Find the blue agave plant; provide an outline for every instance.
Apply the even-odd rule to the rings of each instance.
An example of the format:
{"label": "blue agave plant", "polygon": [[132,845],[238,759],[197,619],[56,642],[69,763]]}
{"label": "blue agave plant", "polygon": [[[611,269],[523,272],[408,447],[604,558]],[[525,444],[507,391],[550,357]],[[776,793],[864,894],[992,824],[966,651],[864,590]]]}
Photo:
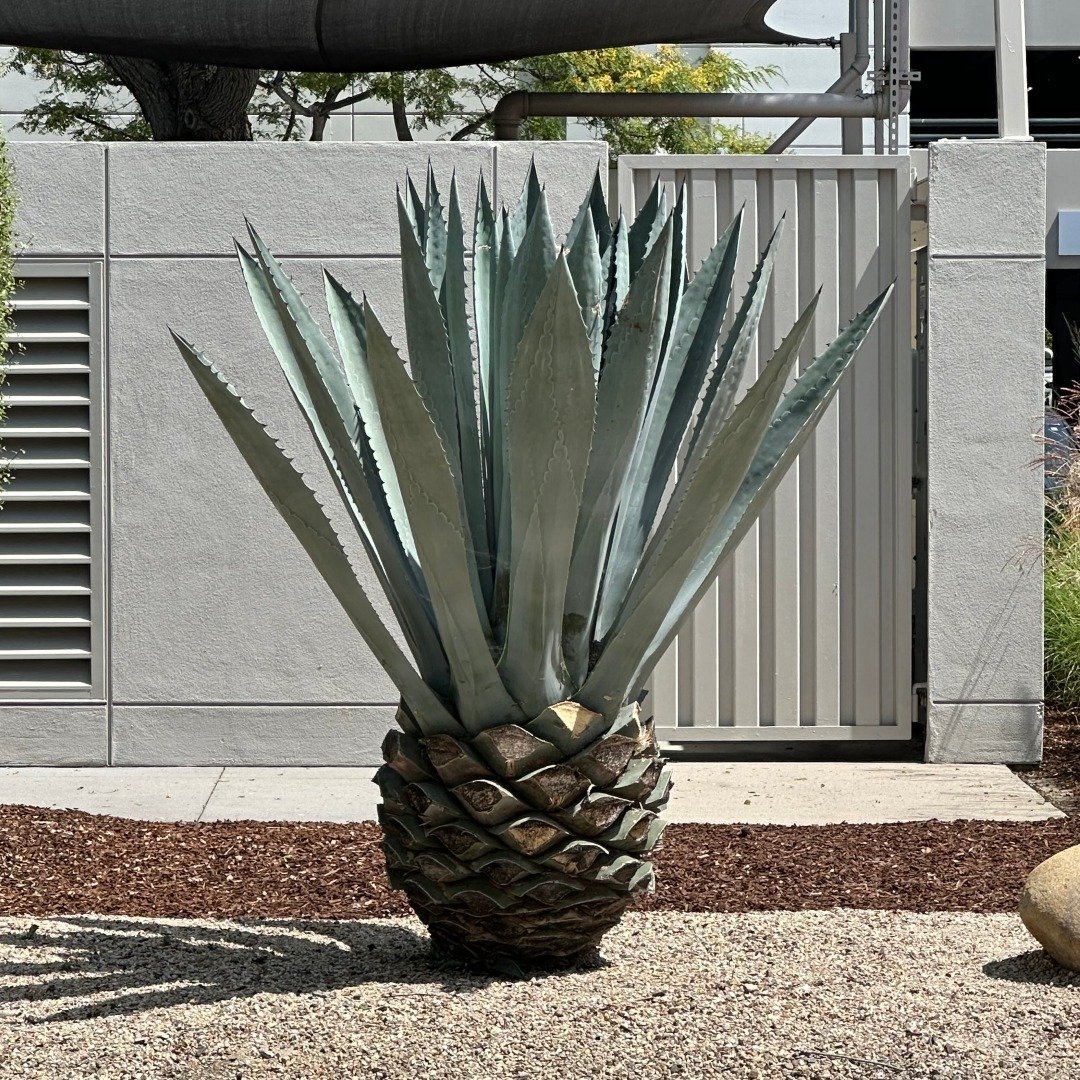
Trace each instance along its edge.
{"label": "blue agave plant", "polygon": [[407,642],[408,656],[379,620],[322,508],[284,453],[213,364],[186,340],[175,338],[196,379],[259,481],[401,693],[400,730],[388,734],[379,776],[388,869],[441,946],[474,955],[566,959],[593,948],[634,896],[653,884],[649,855],[659,838],[671,778],[638,703],[643,682],[728,555],[743,537],[837,391],[838,382],[888,297],[881,295],[785,391],[813,318],[815,298],[739,400],[772,271],[780,226],[765,250],[725,333],[743,219],[740,212],[694,276],[687,277],[684,196],[670,210],[657,187],[633,223],[610,221],[599,176],[559,248],[542,189],[533,171],[515,208],[495,210],[481,181],[469,263],[456,184],[451,183],[445,211],[432,175],[423,198],[409,181],[398,199],[409,370],[372,309],[326,272],[326,294],[336,351],[257,232],[237,254],[259,319],[310,427]]}

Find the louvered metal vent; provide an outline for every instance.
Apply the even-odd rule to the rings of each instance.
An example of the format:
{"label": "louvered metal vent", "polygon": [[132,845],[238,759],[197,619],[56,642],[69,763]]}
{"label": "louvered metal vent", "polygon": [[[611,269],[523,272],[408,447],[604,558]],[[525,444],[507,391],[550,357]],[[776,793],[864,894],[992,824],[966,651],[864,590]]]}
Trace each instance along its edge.
{"label": "louvered metal vent", "polygon": [[0,427],[3,459],[11,474],[0,505],[0,696],[7,699],[99,696],[99,626],[98,487],[95,375],[98,331],[96,275],[68,267],[21,270],[14,299],[14,330],[2,394],[8,412]]}

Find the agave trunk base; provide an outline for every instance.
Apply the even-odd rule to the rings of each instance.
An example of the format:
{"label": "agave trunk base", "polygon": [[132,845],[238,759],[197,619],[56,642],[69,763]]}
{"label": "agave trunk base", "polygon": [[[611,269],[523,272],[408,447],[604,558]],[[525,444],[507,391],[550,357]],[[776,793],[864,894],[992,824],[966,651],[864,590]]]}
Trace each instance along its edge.
{"label": "agave trunk base", "polygon": [[[557,968],[581,962],[595,954],[603,934],[616,925],[635,898],[653,888],[652,854],[663,826],[656,813],[666,801],[671,780],[649,724],[642,724],[637,705],[623,711],[613,725],[595,723],[601,718],[572,703],[562,703],[528,724],[496,726],[472,738],[390,732],[383,747],[386,764],[376,776],[384,801],[378,813],[384,828],[383,846],[391,885],[404,891],[438,951],[487,965],[506,961]],[[408,729],[408,715],[398,715]]]}
{"label": "agave trunk base", "polygon": [[617,924],[632,901],[630,897],[624,896],[571,908],[556,920],[551,909],[540,905],[523,905],[511,914],[481,915],[447,905],[430,905],[406,888],[411,906],[427,927],[435,952],[470,963],[486,965],[493,959],[509,958],[520,964],[554,969],[581,964],[597,955],[602,936]]}

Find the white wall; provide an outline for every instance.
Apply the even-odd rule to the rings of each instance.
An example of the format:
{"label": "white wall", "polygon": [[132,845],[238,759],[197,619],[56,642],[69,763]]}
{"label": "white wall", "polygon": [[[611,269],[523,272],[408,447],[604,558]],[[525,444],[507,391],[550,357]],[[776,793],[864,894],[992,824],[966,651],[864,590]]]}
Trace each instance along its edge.
{"label": "white wall", "polygon": [[[989,48],[994,47],[994,0],[911,0],[911,46],[915,49],[938,48],[942,49]],[[1075,0],[1026,0],[1027,43],[1029,48],[1080,48],[1080,4]]]}
{"label": "white wall", "polygon": [[367,292],[396,341],[404,342],[393,193],[407,170],[422,177],[430,157],[444,184],[455,169],[468,208],[482,171],[497,198],[516,199],[534,153],[557,226],[567,228],[607,151],[601,143],[580,143],[286,145],[237,143],[17,144],[11,147],[20,199],[17,215],[20,264],[61,260],[103,268],[103,339],[99,373],[108,428],[100,493],[109,527],[104,540],[105,594],[96,596],[92,620],[104,626],[105,696],[78,706],[43,699],[31,704],[0,703],[0,764],[377,764],[379,743],[394,714],[395,691],[241,460],[176,353],[166,326],[187,334],[222,365],[295,459],[323,500],[376,601],[382,604],[358,542],[253,314],[231,246],[249,214],[318,313],[324,263],[354,293]]}

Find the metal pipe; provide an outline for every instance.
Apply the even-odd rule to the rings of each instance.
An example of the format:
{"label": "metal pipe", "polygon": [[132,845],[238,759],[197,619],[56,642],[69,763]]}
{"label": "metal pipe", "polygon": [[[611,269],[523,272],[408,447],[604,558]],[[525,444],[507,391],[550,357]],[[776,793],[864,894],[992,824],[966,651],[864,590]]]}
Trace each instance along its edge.
{"label": "metal pipe", "polygon": [[532,93],[517,91],[502,98],[493,111],[494,132],[496,140],[518,139],[522,122],[529,116],[572,117],[582,116],[633,117],[809,116],[857,117],[884,118],[885,100],[876,95],[773,93]]}
{"label": "metal pipe", "polygon": [[[870,0],[850,0],[850,20],[851,34],[841,35],[841,47],[843,51],[844,39],[853,40],[854,52],[849,65],[842,71],[838,79],[828,88],[827,93],[847,93],[856,86],[861,89],[862,79],[870,64]],[[766,152],[772,154],[783,153],[812,123],[815,118],[803,116],[796,120],[770,145]]]}

